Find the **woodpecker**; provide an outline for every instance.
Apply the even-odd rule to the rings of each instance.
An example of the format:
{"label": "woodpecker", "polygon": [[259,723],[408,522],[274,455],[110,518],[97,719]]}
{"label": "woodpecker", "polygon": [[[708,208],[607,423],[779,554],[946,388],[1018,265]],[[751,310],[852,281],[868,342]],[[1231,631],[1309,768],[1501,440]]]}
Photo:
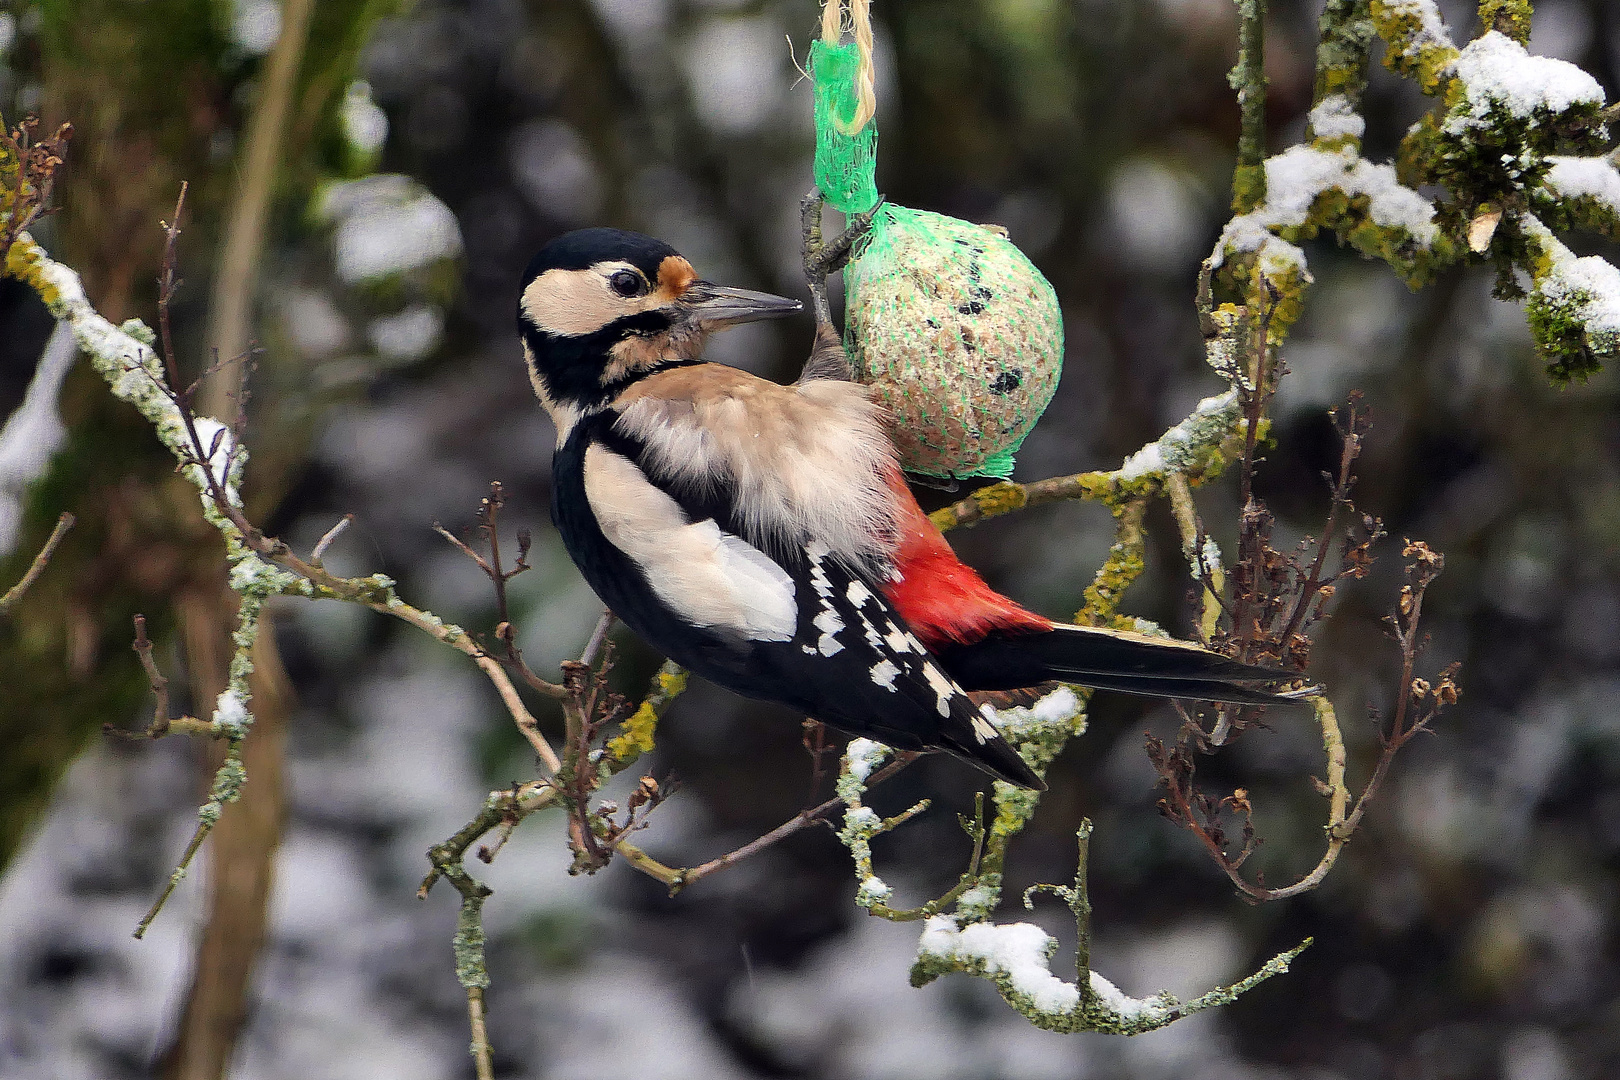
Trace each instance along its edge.
{"label": "woodpecker", "polygon": [[677,663],[740,695],[782,703],[844,731],[908,750],[946,749],[1003,781],[1039,790],[1045,784],[1000,734],[993,708],[975,705],[968,692],[1026,688],[1054,679],[1130,693],[1248,703],[1287,701],[1303,692],[1263,689],[1292,675],[1245,664],[1186,642],[1052,621],[995,592],[955,555],[906,486],[880,410],[853,380],[818,290],[817,348],[798,383],[784,386],[701,358],[709,334],[744,322],[785,316],[802,309],[797,300],[709,283],[670,245],[636,233],[596,227],[566,234],[541,249],[524,275],[516,318],[531,382],[557,430],[551,511],[567,549],[589,584],[618,618]]}

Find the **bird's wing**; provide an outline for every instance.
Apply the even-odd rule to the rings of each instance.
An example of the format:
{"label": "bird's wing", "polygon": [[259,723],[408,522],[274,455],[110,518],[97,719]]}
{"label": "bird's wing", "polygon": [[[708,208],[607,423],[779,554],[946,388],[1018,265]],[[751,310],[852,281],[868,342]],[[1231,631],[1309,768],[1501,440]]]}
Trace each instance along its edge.
{"label": "bird's wing", "polygon": [[713,500],[697,500],[643,469],[646,450],[604,421],[586,421],[559,456],[558,485],[580,484],[582,499],[558,499],[560,507],[585,504],[588,520],[562,514],[559,521],[572,550],[597,552],[576,560],[594,588],[629,625],[678,662],[734,692],[787,704],[835,727],[903,749],[945,749],[1004,780],[1039,787],[1039,779],[997,732],[993,711],[979,709],[933,658],[860,565],[835,554],[825,543],[812,539],[785,553],[766,553],[740,537],[733,514]]}
{"label": "bird's wing", "polygon": [[800,628],[793,642],[762,647],[757,655],[775,669],[775,681],[795,696],[782,700],[835,727],[903,749],[943,748],[1001,779],[1026,787],[1045,786],[999,733],[994,709],[976,705],[916,636],[879,590],[856,569],[831,554],[823,544],[812,543],[787,567],[798,585]]}
{"label": "bird's wing", "polygon": [[767,555],[710,519],[692,520],[672,495],[652,482],[636,461],[600,442],[592,442],[583,452],[584,495],[603,537],[639,570],[650,592],[680,618],[695,627],[725,630],[754,641],[787,641],[793,636],[799,624],[794,582],[786,570]]}

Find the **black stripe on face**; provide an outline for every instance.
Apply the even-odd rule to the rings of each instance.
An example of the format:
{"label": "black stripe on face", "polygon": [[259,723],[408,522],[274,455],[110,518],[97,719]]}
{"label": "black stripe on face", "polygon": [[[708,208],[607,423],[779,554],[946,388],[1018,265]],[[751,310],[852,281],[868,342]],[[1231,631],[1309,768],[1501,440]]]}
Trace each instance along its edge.
{"label": "black stripe on face", "polygon": [[517,321],[520,333],[532,352],[535,371],[553,401],[589,410],[605,404],[633,382],[659,368],[655,367],[633,373],[609,386],[603,384],[603,372],[612,359],[611,348],[620,342],[633,337],[649,337],[668,332],[674,325],[674,315],[664,310],[652,310],[620,318],[589,334],[570,336],[546,333],[520,314]]}

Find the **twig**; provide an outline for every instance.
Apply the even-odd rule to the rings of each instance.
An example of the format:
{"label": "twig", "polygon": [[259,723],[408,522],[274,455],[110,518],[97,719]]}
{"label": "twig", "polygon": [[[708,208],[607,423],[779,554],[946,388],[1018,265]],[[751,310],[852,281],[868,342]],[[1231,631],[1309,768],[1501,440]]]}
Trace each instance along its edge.
{"label": "twig", "polygon": [[6,254],[16,239],[38,219],[54,211],[49,202],[56,174],[65,161],[68,142],[75,131],[70,123],[60,124],[54,135],[43,140],[36,138],[40,119],[29,113],[17,127],[8,131],[0,124],[0,166],[4,166],[8,157],[15,171],[7,211],[0,223],[0,265],[4,264]]}
{"label": "twig", "polygon": [[484,992],[490,984],[485,956],[485,939],[481,916],[482,905],[491,893],[490,889],[457,867],[446,867],[444,873],[461,895],[461,904],[453,946],[458,980],[466,991],[471,1035],[470,1051],[478,1080],[493,1080],[493,1053],[488,1037],[485,1013]]}
{"label": "twig", "polygon": [[325,553],[330,546],[351,523],[356,516],[352,513],[347,514],[322,536],[312,551],[310,561],[312,565],[320,566]]}
{"label": "twig", "polygon": [[[616,848],[634,868],[664,883],[672,896],[700,880],[725,869],[810,826],[823,821],[833,812],[844,805],[843,798],[834,798],[801,812],[771,831],[732,851],[693,868],[674,868],[660,862],[626,841],[621,841]],[[870,788],[890,778],[922,756],[920,752],[903,752],[868,780],[866,786]]]}
{"label": "twig", "polygon": [[133,936],[137,939],[143,938],[145,933],[186,875],[190,864],[211,829],[211,823],[199,822],[188,845],[166,883],[162,891],[138,924]]}
{"label": "twig", "polygon": [[0,615],[4,615],[42,575],[48,562],[67,533],[77,520],[73,514],[64,512],[60,516],[52,532],[24,575],[16,584],[0,596]]}
{"label": "twig", "polygon": [[1234,179],[1233,209],[1238,213],[1247,213],[1265,201],[1266,193],[1264,168],[1266,127],[1265,104],[1267,82],[1264,61],[1264,39],[1266,0],[1238,0],[1240,18],[1238,63],[1232,75],[1241,111],[1241,131],[1237,151],[1237,167]]}
{"label": "twig", "polygon": [[[1352,507],[1349,496],[1354,483],[1352,469],[1360,452],[1365,431],[1363,418],[1358,416],[1356,408],[1361,396],[1358,390],[1351,395],[1347,418],[1341,431],[1343,437],[1339,473],[1333,484],[1330,510],[1311,568],[1293,611],[1280,637],[1284,657],[1288,655],[1290,642],[1299,631],[1313,603],[1318,600],[1322,583],[1322,572],[1327,554],[1334,541],[1342,511]],[[1335,409],[1333,418],[1338,422],[1340,410]]]}
{"label": "twig", "polygon": [[560,790],[549,781],[535,780],[511,789],[491,792],[480,814],[444,842],[433,847],[427,853],[431,868],[416,892],[419,899],[425,899],[434,884],[444,875],[446,868],[457,865],[471,846],[492,829],[507,821],[519,821],[552,804],[560,796]]}
{"label": "twig", "polygon": [[580,657],[579,662],[588,667],[594,664],[605,642],[614,622],[614,616],[611,610],[604,610],[595,627]]}
{"label": "twig", "polygon": [[802,744],[812,760],[812,770],[809,786],[809,799],[814,800],[820,793],[825,776],[825,759],[832,747],[828,742],[826,724],[807,717],[803,722],[803,731]]}
{"label": "twig", "polygon": [[199,735],[217,739],[224,737],[217,724],[190,716],[170,717],[169,711],[168,681],[157,666],[152,656],[153,643],[147,638],[145,616],[138,614],[133,617],[137,635],[132,646],[139,658],[148,679],[155,701],[153,720],[146,728],[139,731],[130,731],[107,724],[103,724],[103,734],[133,740],[153,740],[172,734]]}
{"label": "twig", "polygon": [[161,222],[165,237],[158,281],[158,314],[162,354],[170,388],[181,386],[171,331],[169,313],[171,300],[178,288],[176,242],[182,230],[179,225],[189,184],[183,179],[173,214],[169,221]]}
{"label": "twig", "polygon": [[532,541],[526,529],[518,533],[519,554],[517,562],[510,571],[501,566],[498,536],[498,514],[504,503],[504,489],[500,481],[492,481],[490,495],[482,499],[477,514],[480,526],[490,546],[490,558],[486,558],[437,522],[433,523],[433,529],[464,554],[473,560],[490,580],[495,590],[497,605],[496,637],[504,646],[503,661],[517,671],[520,677],[533,689],[555,699],[563,700],[569,696],[565,686],[545,680],[528,666],[516,644],[516,630],[510,620],[506,590],[506,581],[531,568],[527,558]]}
{"label": "twig", "polygon": [[[1345,778],[1346,752],[1333,706],[1325,696],[1312,699],[1322,733],[1327,779],[1319,785],[1329,800],[1326,849],[1313,869],[1286,887],[1270,888],[1247,881],[1239,870],[1256,843],[1248,819],[1251,809],[1242,789],[1216,803],[1192,789],[1192,759],[1183,745],[1167,753],[1159,740],[1149,738],[1149,753],[1167,793],[1160,803],[1161,813],[1194,834],[1240,892],[1251,901],[1266,902],[1294,897],[1319,886],[1360,824],[1369,805],[1378,794],[1397,752],[1418,733],[1427,729],[1441,710],[1457,701],[1456,663],[1442,671],[1438,685],[1414,678],[1413,670],[1423,642],[1418,631],[1425,591],[1443,567],[1443,558],[1420,542],[1408,541],[1404,553],[1410,560],[1407,585],[1403,587],[1396,613],[1390,618],[1392,632],[1403,653],[1396,712],[1389,731],[1380,734],[1382,749],[1372,772],[1352,806]],[[1222,806],[1240,811],[1245,817],[1244,843],[1237,856],[1227,855],[1219,817]],[[1426,710],[1412,720],[1416,701]]]}

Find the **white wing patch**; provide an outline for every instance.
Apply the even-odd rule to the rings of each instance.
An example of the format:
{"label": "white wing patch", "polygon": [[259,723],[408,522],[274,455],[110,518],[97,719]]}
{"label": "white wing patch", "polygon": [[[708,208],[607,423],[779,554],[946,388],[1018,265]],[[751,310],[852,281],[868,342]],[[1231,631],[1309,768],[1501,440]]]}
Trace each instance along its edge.
{"label": "white wing patch", "polygon": [[924,661],[922,665],[922,672],[928,683],[936,694],[936,707],[940,716],[947,718],[950,714],[950,702],[953,696],[963,692],[932,662]]}
{"label": "white wing patch", "polygon": [[[953,707],[970,704],[966,694],[934,661],[920,641],[900,624],[879,595],[858,578],[847,581],[840,594],[828,569],[833,553],[825,542],[813,540],[804,545],[810,581],[819,609],[811,624],[821,632],[817,646],[802,645],[803,652],[831,657],[848,646],[858,651],[864,646],[877,660],[866,669],[873,684],[898,695],[904,679],[909,697],[924,684],[935,694],[935,709],[941,718],[950,718]],[[981,746],[999,737],[990,712],[974,712],[970,722],[974,737]],[[847,628],[851,630],[845,642],[835,638]],[[851,625],[857,621],[862,635],[857,638]],[[849,605],[841,613],[835,605],[841,603]]]}
{"label": "white wing patch", "polygon": [[982,745],[996,738],[1000,734],[994,723],[995,714],[991,706],[987,704],[980,707],[980,714],[974,717],[972,723],[972,729],[978,742]]}
{"label": "white wing patch", "polygon": [[845,648],[836,638],[836,634],[845,628],[845,624],[836,612],[830,609],[825,609],[814,618],[813,625],[822,632],[817,644],[817,648],[823,657],[830,657]]}
{"label": "white wing patch", "polygon": [[584,478],[587,500],[606,538],[643,570],[655,595],[678,614],[698,626],[728,628],[756,641],[788,641],[795,635],[798,612],[793,581],[788,573],[761,551],[720,528],[711,519],[692,524],[674,499],[650,482],[638,466],[622,455],[594,443],[584,453]]}

